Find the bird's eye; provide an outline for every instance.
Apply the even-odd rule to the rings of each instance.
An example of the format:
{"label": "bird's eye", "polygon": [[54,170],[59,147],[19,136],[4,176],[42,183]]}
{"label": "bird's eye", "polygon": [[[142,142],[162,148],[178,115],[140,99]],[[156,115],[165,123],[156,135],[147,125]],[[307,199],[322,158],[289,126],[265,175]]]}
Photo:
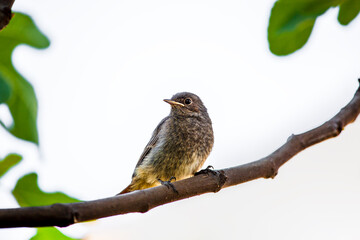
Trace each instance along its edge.
{"label": "bird's eye", "polygon": [[192,101],[190,98],[186,98],[188,99],[185,99],[185,104],[189,105],[190,103],[191,105]]}

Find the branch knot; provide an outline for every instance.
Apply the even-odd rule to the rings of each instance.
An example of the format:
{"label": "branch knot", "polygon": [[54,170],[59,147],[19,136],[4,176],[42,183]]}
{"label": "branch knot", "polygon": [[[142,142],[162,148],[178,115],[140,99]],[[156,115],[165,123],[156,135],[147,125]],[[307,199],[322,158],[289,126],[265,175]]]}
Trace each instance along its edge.
{"label": "branch knot", "polygon": [[214,171],[217,173],[217,189],[214,191],[215,193],[221,190],[227,179],[227,176],[226,176],[224,171],[223,170]]}

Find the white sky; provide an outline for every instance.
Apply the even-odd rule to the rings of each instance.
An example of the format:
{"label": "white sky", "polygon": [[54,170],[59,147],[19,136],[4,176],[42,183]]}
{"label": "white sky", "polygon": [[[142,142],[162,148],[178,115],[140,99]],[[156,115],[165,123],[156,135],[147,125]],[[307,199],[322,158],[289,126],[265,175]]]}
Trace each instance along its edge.
{"label": "white sky", "polygon": [[[32,171],[38,171],[41,188],[47,191],[60,190],[80,199],[89,200],[112,196],[128,185],[137,160],[159,121],[169,113],[170,107],[161,100],[181,91],[192,91],[201,97],[208,109],[214,125],[215,143],[213,151],[205,165],[211,164],[218,169],[237,165],[256,160],[269,154],[285,142],[288,136],[310,130],[332,117],[351,99],[358,86],[357,79],[360,75],[360,17],[345,28],[336,22],[337,9],[332,9],[319,19],[307,45],[298,52],[286,57],[277,57],[269,53],[266,36],[267,24],[273,1],[83,1],[26,1],[16,0],[13,9],[30,14],[40,29],[50,38],[51,47],[42,51],[23,46],[16,49],[14,56],[15,67],[34,85],[39,102],[39,116],[40,150],[31,144],[15,139],[0,128],[0,157],[12,152],[23,154],[25,161],[1,180],[0,191],[1,207],[16,207],[16,202],[8,193],[20,176]],[[259,180],[223,190],[216,194],[209,194],[160,207],[145,214],[130,214],[73,226],[62,230],[75,238],[85,236],[87,240],[134,239],[265,239],[360,239],[360,228],[358,218],[360,211],[360,164],[358,152],[360,140],[360,125],[358,121],[346,128],[340,137],[320,144],[301,153],[280,169],[278,176],[273,180]],[[0,230],[1,239],[27,239],[35,233],[33,229]],[[1,118],[7,114],[3,105],[0,109]]]}

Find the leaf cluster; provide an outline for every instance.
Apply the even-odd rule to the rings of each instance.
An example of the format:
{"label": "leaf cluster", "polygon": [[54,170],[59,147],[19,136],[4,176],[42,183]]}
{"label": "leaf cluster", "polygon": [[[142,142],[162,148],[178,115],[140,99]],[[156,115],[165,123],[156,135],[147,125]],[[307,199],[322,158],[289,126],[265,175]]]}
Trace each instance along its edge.
{"label": "leaf cluster", "polygon": [[270,51],[277,55],[288,55],[303,47],[308,40],[314,27],[317,18],[324,14],[328,9],[335,7],[339,7],[338,22],[343,25],[348,25],[358,14],[360,10],[360,0],[279,0],[275,2],[271,11],[268,28],[268,39]]}
{"label": "leaf cluster", "polygon": [[[20,13],[15,13],[10,23],[0,33],[0,104],[5,104],[9,109],[13,122],[10,126],[6,126],[4,122],[0,119],[0,124],[12,135],[22,140],[26,140],[38,145],[39,141],[37,126],[37,102],[35,92],[32,86],[16,69],[13,65],[11,57],[14,50],[19,45],[24,44],[39,49],[43,49],[48,47],[50,43],[47,37],[38,29],[33,21],[28,15]],[[49,204],[78,202],[79,200],[71,197],[61,192],[47,193],[41,190],[38,184],[38,175],[35,173],[30,173],[20,178],[17,182],[12,194],[15,198],[21,207],[49,205]],[[30,239],[35,240],[52,239],[69,240],[74,239],[65,235],[55,228],[51,227],[47,228],[38,228],[36,234]],[[7,155],[4,159],[0,159],[0,180],[12,168],[21,162],[23,158],[18,154],[12,153]]]}

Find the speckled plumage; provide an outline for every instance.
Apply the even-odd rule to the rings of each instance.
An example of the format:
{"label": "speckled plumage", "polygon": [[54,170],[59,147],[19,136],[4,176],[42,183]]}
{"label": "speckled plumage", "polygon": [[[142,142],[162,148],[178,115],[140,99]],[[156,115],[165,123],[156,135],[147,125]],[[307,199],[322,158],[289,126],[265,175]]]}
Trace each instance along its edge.
{"label": "speckled plumage", "polygon": [[171,105],[171,113],[161,121],[154,131],[152,137],[142,153],[133,173],[131,184],[120,193],[120,194],[156,186],[160,184],[158,180],[168,181],[172,176],[179,180],[192,176],[202,167],[212,148],[214,141],[211,118],[210,119],[206,108],[199,97],[194,94],[185,92],[175,94],[170,100],[164,100]]}

